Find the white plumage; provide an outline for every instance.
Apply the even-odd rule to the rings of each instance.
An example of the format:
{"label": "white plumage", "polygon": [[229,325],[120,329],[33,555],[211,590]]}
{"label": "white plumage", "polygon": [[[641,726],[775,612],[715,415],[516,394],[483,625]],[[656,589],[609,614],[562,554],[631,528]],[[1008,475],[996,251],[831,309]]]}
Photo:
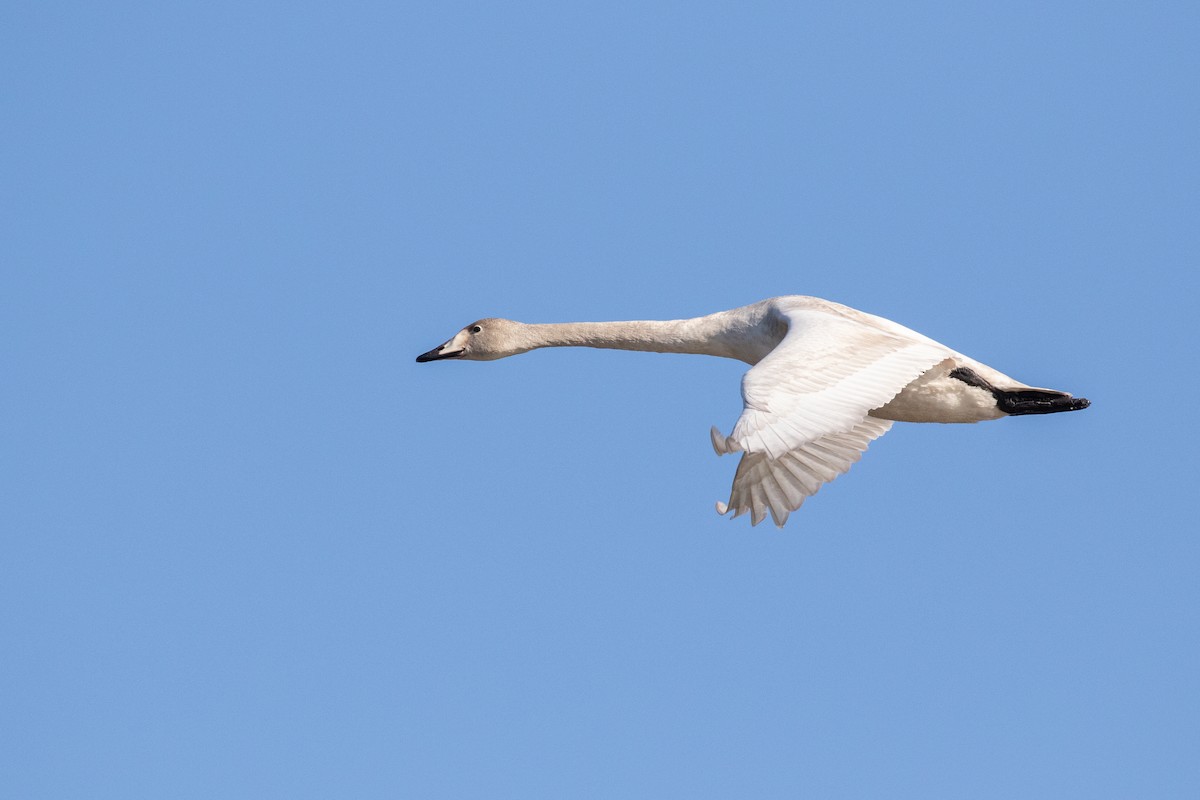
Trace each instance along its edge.
{"label": "white plumage", "polygon": [[742,380],[743,411],[728,437],[712,428],[712,444],[718,454],[742,452],[728,503],[718,503],[718,512],[749,513],[755,526],[769,513],[779,527],[821,486],[847,471],[872,441],[886,432],[894,421],[963,423],[994,419],[1009,415],[1050,413],[1085,408],[1089,401],[1061,392],[1030,387],[899,324],[842,305],[812,297],[788,296],[686,320],[542,324],[528,324],[493,318],[473,322],[442,345],[416,358],[419,362],[448,359],[491,360],[550,346],[582,346],[645,351],[705,354],[738,359],[753,365]]}

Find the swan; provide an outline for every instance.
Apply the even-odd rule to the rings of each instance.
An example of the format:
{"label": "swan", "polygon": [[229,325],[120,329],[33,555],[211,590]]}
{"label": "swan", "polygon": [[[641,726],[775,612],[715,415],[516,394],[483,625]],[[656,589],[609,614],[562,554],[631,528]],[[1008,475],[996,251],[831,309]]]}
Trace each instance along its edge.
{"label": "swan", "polygon": [[717,502],[717,513],[750,514],[752,527],[770,515],[778,527],[824,484],[846,472],[874,440],[889,430],[893,422],[971,423],[1011,416],[1087,409],[1089,401],[1063,392],[1028,386],[895,322],[830,301],[808,296],[782,296],[696,318],[675,320],[528,324],[500,318],[483,318],[463,328],[448,341],[416,357],[418,363],[446,360],[494,360],[545,347],[578,346],[652,352],[700,354],[736,359],[752,365],[742,379],[743,410],[728,437],[712,427],[711,444],[718,455],[742,453],[728,502]]}

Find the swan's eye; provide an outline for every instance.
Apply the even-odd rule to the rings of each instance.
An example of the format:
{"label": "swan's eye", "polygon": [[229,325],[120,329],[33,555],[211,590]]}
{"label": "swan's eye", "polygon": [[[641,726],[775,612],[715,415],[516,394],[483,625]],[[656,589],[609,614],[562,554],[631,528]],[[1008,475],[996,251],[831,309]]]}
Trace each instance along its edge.
{"label": "swan's eye", "polygon": [[482,331],[481,326],[477,325],[470,327],[470,332],[473,333],[478,333]]}

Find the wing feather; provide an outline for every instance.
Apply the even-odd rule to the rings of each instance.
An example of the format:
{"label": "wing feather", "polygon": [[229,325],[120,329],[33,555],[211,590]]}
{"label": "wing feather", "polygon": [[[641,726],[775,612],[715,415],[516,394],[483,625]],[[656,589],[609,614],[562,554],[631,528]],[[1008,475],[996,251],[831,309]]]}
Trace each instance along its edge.
{"label": "wing feather", "polygon": [[770,514],[778,527],[824,484],[845,473],[874,439],[886,432],[893,423],[868,416],[869,412],[886,404],[924,372],[956,354],[944,346],[902,327],[847,308],[809,298],[782,298],[772,309],[776,323],[786,324],[787,332],[777,345],[744,375],[742,386],[744,409],[729,437],[712,428],[712,445],[718,454],[742,451],[728,503],[717,503],[719,513],[750,514],[753,526]]}
{"label": "wing feather", "polygon": [[819,308],[782,306],[776,310],[788,325],[788,332],[777,346],[742,378],[744,410],[722,449],[762,453],[775,460],[829,434],[853,429],[874,409],[884,405],[915,379],[953,353],[933,341],[906,337]]}
{"label": "wing feather", "polygon": [[763,452],[747,452],[743,454],[736,472],[728,504],[717,503],[719,513],[733,512],[731,519],[749,511],[752,525],[758,525],[769,512],[778,527],[783,527],[790,513],[800,508],[806,499],[817,492],[822,485],[845,473],[861,456],[871,441],[885,433],[893,425],[890,421],[866,417],[849,430],[830,434],[786,453],[777,459]]}

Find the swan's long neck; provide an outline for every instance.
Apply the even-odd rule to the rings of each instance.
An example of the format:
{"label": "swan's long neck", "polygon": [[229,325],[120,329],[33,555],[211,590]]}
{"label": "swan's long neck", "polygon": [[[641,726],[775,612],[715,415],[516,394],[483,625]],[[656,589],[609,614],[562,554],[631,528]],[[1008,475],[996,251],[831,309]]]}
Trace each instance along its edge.
{"label": "swan's long neck", "polygon": [[698,354],[725,357],[756,363],[777,344],[783,333],[762,313],[749,313],[750,307],[691,319],[659,321],[591,322],[535,324],[525,326],[532,347],[584,346],[588,347],[652,352]]}

